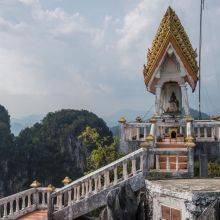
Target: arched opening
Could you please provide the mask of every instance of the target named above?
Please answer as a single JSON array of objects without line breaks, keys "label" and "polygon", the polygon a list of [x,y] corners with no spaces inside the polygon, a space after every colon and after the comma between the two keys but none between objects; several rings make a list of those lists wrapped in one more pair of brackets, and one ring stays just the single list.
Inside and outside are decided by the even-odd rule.
[{"label": "arched opening", "polygon": [[171,134],[171,139],[176,139],[177,136],[176,131],[172,131]]},{"label": "arched opening", "polygon": [[182,102],[182,96],[180,87],[178,83],[176,82],[167,82],[166,84],[165,82],[162,88],[162,107],[163,113],[173,114],[182,112],[181,111],[182,105],[181,100]]}]

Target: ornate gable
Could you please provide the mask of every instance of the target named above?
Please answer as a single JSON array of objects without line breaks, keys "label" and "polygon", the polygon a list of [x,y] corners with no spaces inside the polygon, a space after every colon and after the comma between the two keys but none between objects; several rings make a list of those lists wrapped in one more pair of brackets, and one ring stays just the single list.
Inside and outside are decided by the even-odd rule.
[{"label": "ornate gable", "polygon": [[169,7],[166,12],[161,22],[151,48],[152,49],[148,49],[147,58],[147,65],[144,65],[144,69],[143,71],[145,84],[148,86],[149,83],[164,54],[169,44],[171,43],[182,62],[186,70],[189,78],[185,80],[190,81],[194,83],[189,83],[193,89],[195,89],[198,78],[198,67],[196,59],[197,55],[195,50],[194,50],[186,33],[178,17],[173,10]]}]

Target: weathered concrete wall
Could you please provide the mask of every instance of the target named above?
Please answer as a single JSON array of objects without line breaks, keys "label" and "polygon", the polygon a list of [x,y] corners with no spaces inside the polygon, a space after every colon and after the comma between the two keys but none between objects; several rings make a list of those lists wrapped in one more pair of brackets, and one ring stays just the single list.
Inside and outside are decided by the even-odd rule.
[{"label": "weathered concrete wall", "polygon": [[[151,215],[151,219],[154,220],[162,219],[162,210],[161,206],[165,206],[176,209],[180,210],[182,219],[187,219],[194,220],[198,218],[208,206],[217,200],[220,200],[220,192],[217,192],[213,189],[214,192],[210,192],[205,190],[197,191],[191,191],[189,187],[189,191],[185,190],[185,186],[183,185],[178,186],[178,191],[166,188],[166,187],[162,188],[155,184],[146,181],[147,195],[147,199],[149,208],[149,212]],[[212,186],[209,186],[210,190],[211,190]]]},{"label": "weathered concrete wall", "polygon": [[198,142],[196,147],[195,150],[195,156],[198,157],[199,157],[200,154],[205,154],[210,158],[220,156],[220,142],[216,141],[214,142]]}]

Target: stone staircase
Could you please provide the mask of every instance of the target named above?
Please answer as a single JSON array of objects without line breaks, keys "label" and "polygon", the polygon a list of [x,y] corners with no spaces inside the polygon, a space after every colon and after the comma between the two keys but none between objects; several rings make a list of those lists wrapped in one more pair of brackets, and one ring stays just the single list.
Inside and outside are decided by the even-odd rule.
[{"label": "stone staircase", "polygon": [[0,199],[0,219],[6,220],[7,219],[18,219],[27,220],[36,219],[43,220],[45,219],[56,220],[60,219],[67,220],[73,219],[88,213],[102,206],[106,205],[106,197],[108,192],[126,183],[129,183],[134,191],[137,191],[145,186],[145,182],[143,177],[148,169],[147,160],[147,149],[142,148],[117,160],[112,163],[85,176],[60,189],[56,189],[53,193],[47,192],[46,188],[40,187],[31,189]]}]

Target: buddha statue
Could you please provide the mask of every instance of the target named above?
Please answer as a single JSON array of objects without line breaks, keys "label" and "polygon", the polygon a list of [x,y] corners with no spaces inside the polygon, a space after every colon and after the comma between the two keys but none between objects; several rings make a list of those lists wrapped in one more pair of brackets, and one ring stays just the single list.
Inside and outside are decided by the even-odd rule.
[{"label": "buddha statue", "polygon": [[169,102],[169,106],[167,110],[167,112],[174,113],[179,112],[179,101],[178,101],[174,92],[172,92]]}]

